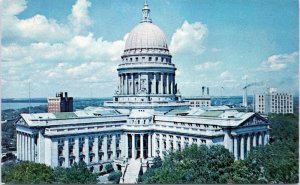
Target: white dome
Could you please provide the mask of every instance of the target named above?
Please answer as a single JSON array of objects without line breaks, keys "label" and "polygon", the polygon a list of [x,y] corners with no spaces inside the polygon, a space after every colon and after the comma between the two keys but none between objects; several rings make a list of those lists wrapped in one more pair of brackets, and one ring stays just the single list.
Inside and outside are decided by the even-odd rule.
[{"label": "white dome", "polygon": [[126,41],[125,46],[125,51],[133,49],[143,49],[147,48],[158,49],[164,49],[168,50],[167,43],[166,39],[164,34],[159,27],[149,22],[143,22],[139,24],[130,32],[130,33]]}]

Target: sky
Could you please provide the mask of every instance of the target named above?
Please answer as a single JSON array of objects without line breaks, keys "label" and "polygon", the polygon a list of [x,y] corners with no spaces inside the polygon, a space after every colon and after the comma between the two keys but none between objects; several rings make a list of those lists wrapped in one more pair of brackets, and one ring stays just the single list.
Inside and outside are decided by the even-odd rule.
[{"label": "sky", "polygon": [[[299,54],[298,42],[299,30],[298,9],[298,0],[153,0],[147,0],[151,10],[150,15],[154,23],[162,29],[168,41],[168,46],[173,57],[172,62],[177,66],[176,79],[180,91],[183,96],[194,96],[201,95],[201,86],[209,87],[211,96],[242,95],[242,88],[248,84],[254,83],[258,84],[248,88],[248,94],[261,93],[269,87],[274,87],[281,91],[286,91],[298,96],[299,90]],[[2,5],[1,74],[2,98],[16,98],[37,97],[41,98],[55,96],[56,92],[67,91],[71,97],[111,97],[118,88],[117,67],[121,62],[121,57],[128,34],[140,21],[144,0],[11,0],[2,0]]]}]

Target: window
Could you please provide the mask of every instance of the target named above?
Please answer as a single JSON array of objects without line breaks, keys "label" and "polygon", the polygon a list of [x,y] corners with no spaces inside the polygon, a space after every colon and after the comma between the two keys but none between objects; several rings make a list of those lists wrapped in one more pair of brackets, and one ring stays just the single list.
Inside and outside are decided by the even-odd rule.
[{"label": "window", "polygon": [[136,62],[138,62],[138,57],[135,58]]},{"label": "window", "polygon": [[152,57],[149,57],[149,61],[153,60],[152,59]]}]

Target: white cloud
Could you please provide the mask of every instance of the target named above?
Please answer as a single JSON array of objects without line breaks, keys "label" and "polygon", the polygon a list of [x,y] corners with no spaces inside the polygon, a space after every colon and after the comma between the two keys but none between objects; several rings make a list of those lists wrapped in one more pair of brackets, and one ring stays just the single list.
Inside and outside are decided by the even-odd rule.
[{"label": "white cloud", "polygon": [[85,33],[85,28],[92,24],[92,20],[90,18],[88,14],[88,9],[91,5],[90,1],[84,0],[77,0],[72,8],[72,12],[69,16],[69,23],[65,24],[61,24],[53,19],[49,19],[43,15],[38,14],[26,19],[19,19],[17,16],[26,9],[27,5],[25,0],[4,0],[2,18],[3,16],[3,37],[12,40],[16,40],[24,42],[24,38],[26,42],[26,40],[37,42],[50,42],[52,43],[65,41],[65,39],[69,39],[76,35]]},{"label": "white cloud", "polygon": [[15,24],[16,26],[17,32],[19,32],[22,37],[31,39],[35,41],[40,41],[44,42],[49,41],[62,41],[65,39],[70,37],[71,35],[70,31],[66,26],[60,25],[54,20],[52,19],[48,19],[44,16],[38,14],[28,19],[20,20]]},{"label": "white cloud", "polygon": [[298,52],[292,52],[294,53],[286,54],[282,54],[272,55],[267,58],[267,60],[263,61],[259,69],[265,71],[280,71],[287,68],[289,64],[296,62],[296,61],[298,58]]},{"label": "white cloud", "polygon": [[73,27],[74,27],[75,33],[79,33],[85,29],[86,27],[91,25],[92,23],[92,21],[88,14],[88,9],[91,5],[91,3],[89,1],[85,0],[77,0],[76,4],[73,5],[72,9],[72,13],[69,17],[69,19]]},{"label": "white cloud", "polygon": [[202,22],[189,23],[185,20],[182,26],[176,30],[172,37],[170,45],[170,50],[172,54],[179,53],[188,53],[201,54],[204,50],[205,49],[203,45],[202,44],[204,39],[208,33],[208,30],[206,25],[201,23]]},{"label": "white cloud", "polygon": [[[27,83],[31,80],[33,89],[38,89],[37,96],[41,96],[41,94],[47,94],[51,91],[60,90],[67,88],[74,91],[74,88],[88,85],[97,92],[102,91],[98,96],[102,96],[111,91],[117,80],[116,68],[118,63],[113,61],[119,60],[125,45],[126,34],[123,39],[114,41],[108,41],[101,37],[96,37],[91,33],[83,33],[85,27],[90,25],[92,21],[89,17],[87,10],[91,5],[87,0],[78,0],[72,9],[72,13],[69,17],[69,23],[64,24],[60,24],[55,20],[49,19],[43,15],[38,14],[26,19],[17,19],[17,15],[26,9],[26,1],[5,1],[6,10],[3,14],[10,19],[5,19],[4,32],[3,37],[7,41],[1,46],[3,59],[2,68],[2,81],[5,86],[3,89],[3,95],[7,97],[24,97],[24,88],[27,89],[26,86],[20,84]],[[78,92],[82,95],[85,90],[81,88]],[[21,41],[28,39],[25,43]],[[100,85],[98,83],[105,83]]]},{"label": "white cloud", "polygon": [[223,72],[219,75],[219,79],[224,83],[235,83],[236,81],[233,76],[232,73],[231,73],[227,70]]},{"label": "white cloud", "polygon": [[221,64],[221,61],[217,61],[215,62],[206,62],[196,65],[195,66],[195,70],[201,71],[214,70],[212,69],[219,67],[217,66]]}]

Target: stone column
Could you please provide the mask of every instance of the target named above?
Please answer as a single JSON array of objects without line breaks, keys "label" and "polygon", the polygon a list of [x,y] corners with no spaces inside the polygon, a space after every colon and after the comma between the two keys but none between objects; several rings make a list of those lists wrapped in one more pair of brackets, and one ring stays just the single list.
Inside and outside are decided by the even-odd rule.
[{"label": "stone column", "polygon": [[231,147],[231,143],[230,145],[231,141],[228,131],[229,132],[228,130],[224,130],[224,147],[227,149],[231,152],[232,152]]},{"label": "stone column", "polygon": [[24,134],[25,142],[24,141],[24,145],[25,151],[24,149],[25,156],[24,160],[27,161],[28,159],[28,139],[27,134],[28,133]]},{"label": "stone column", "polygon": [[122,95],[124,92],[124,83],[123,74],[121,74],[120,77],[120,91]]},{"label": "stone column", "polygon": [[173,74],[170,74],[170,79],[171,77],[170,84],[170,94],[174,94],[174,86],[173,81],[174,77]]},{"label": "stone column", "polygon": [[75,161],[77,164],[79,161],[79,138],[77,137],[75,137],[74,147],[74,151]]},{"label": "stone column", "polygon": [[175,134],[173,137],[173,146],[175,152],[178,148],[177,140],[177,136]]},{"label": "stone column", "polygon": [[253,145],[252,143],[253,147],[256,147],[257,143],[256,138],[257,140],[256,135],[256,133],[254,133],[253,136]]},{"label": "stone column", "polygon": [[251,137],[249,134],[247,137],[247,157],[249,153],[251,148]]},{"label": "stone column", "polygon": [[169,91],[169,75],[167,72],[166,77],[166,94],[170,94]]},{"label": "stone column", "polygon": [[31,135],[28,134],[27,137],[27,143],[28,149],[27,147],[28,153],[27,160],[30,161],[31,161],[32,156],[31,158],[32,152],[31,139]]},{"label": "stone column", "polygon": [[163,87],[163,73],[161,73],[160,84],[160,94],[163,94],[164,89],[163,91],[164,88]]},{"label": "stone column", "polygon": [[65,162],[65,166],[66,168],[69,167],[69,142],[67,137],[64,141],[63,155],[64,155]]},{"label": "stone column", "polygon": [[156,94],[156,73],[154,73],[153,75],[152,88],[153,86],[152,90],[152,94]]},{"label": "stone column", "polygon": [[258,133],[258,144],[261,145],[262,145],[262,141],[263,143],[262,138],[262,133],[260,133],[262,132]]},{"label": "stone column", "polygon": [[175,83],[176,85],[175,80],[175,74],[172,74],[173,78],[173,82],[172,80],[173,84],[173,92],[171,93],[175,94]]},{"label": "stone column", "polygon": [[169,151],[170,149],[170,136],[171,135],[167,134],[166,142],[167,146],[166,150]]},{"label": "stone column", "polygon": [[162,136],[163,138],[162,134],[159,134],[159,146],[160,150],[159,148],[160,152],[159,154],[161,158],[163,158],[163,141]]},{"label": "stone column", "polygon": [[115,159],[116,157],[116,136],[114,133],[112,136],[112,153],[113,151],[112,155],[112,159]]},{"label": "stone column", "polygon": [[157,149],[157,144],[156,133],[153,133],[152,138],[152,148],[153,146],[152,151],[152,156],[156,157],[157,155],[156,151]]},{"label": "stone column", "polygon": [[83,153],[84,151],[85,159],[84,160],[86,164],[89,164],[89,138],[87,137],[85,137],[84,146]]},{"label": "stone column", "polygon": [[181,149],[182,151],[185,147],[184,138],[185,137],[181,136]]},{"label": "stone column", "polygon": [[36,136],[32,135],[31,140],[32,152],[31,161],[35,162],[35,153],[36,151],[34,141],[35,137]]},{"label": "stone column", "polygon": [[99,161],[99,139],[97,135],[94,139],[93,146],[93,151],[95,155],[94,160],[93,162],[98,163]]},{"label": "stone column", "polygon": [[268,136],[269,136],[267,132],[264,134],[264,145],[268,144],[269,140],[268,142]]},{"label": "stone column", "polygon": [[57,167],[58,165],[58,142],[55,138],[55,140],[52,140],[51,143],[52,147],[51,145],[51,167]]},{"label": "stone column", "polygon": [[143,134],[140,134],[140,158],[143,159],[144,157],[143,150],[144,152],[143,141]]},{"label": "stone column", "polygon": [[233,136],[234,146],[234,156],[236,161],[238,158],[238,142],[237,138],[238,140],[237,136]]},{"label": "stone column", "polygon": [[151,157],[151,135],[152,134],[148,133],[148,158]]},{"label": "stone column", "polygon": [[132,87],[131,86],[132,90],[131,88],[132,94],[135,94],[134,89],[134,75],[135,74],[131,73],[131,77]]},{"label": "stone column", "polygon": [[243,135],[241,136],[240,147],[240,159],[244,160],[245,155],[244,151],[245,151],[244,145],[245,147],[245,140]]},{"label": "stone column", "polygon": [[20,160],[23,160],[24,151],[23,150],[23,137],[21,132],[19,132],[20,144],[20,151],[19,156],[20,154]]},{"label": "stone column", "polygon": [[125,95],[129,94],[128,93],[128,88],[129,90],[128,85],[128,77],[126,73],[125,76]]},{"label": "stone column", "polygon": [[131,134],[132,138],[132,158],[134,161],[136,157],[135,150],[135,134]]},{"label": "stone column", "polygon": [[20,159],[19,154],[20,154],[19,143],[20,145],[19,135],[18,131],[16,131],[17,141],[17,159]]},{"label": "stone column", "polygon": [[107,143],[107,137],[109,136],[105,135],[104,134],[103,141],[102,149],[103,151],[103,160],[106,161],[108,160],[108,156]]}]

